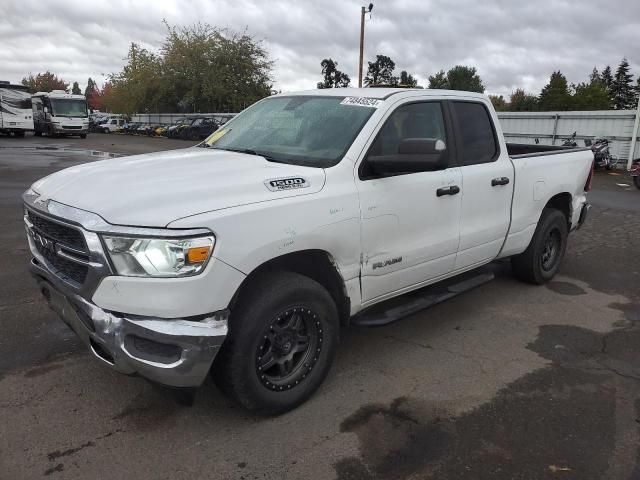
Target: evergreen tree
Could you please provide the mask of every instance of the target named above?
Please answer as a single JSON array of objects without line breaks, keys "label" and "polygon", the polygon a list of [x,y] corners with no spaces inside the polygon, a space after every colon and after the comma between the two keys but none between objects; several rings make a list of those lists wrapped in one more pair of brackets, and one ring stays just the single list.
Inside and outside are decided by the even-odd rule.
[{"label": "evergreen tree", "polygon": [[635,93],[632,81],[633,76],[630,72],[630,67],[626,58],[623,58],[616,72],[611,89],[611,94],[614,108],[620,110],[636,108],[635,101]]},{"label": "evergreen tree", "polygon": [[565,111],[572,108],[572,97],[568,85],[566,77],[559,71],[551,73],[550,81],[542,90],[539,100],[540,109],[543,111]]},{"label": "evergreen tree", "polygon": [[434,75],[428,77],[428,89],[445,89],[449,88],[445,70],[441,70]]},{"label": "evergreen tree", "polygon": [[317,88],[321,89],[326,88],[335,88],[348,87],[350,82],[349,76],[337,69],[338,63],[329,58],[330,59],[323,59],[321,63],[322,73],[324,78],[322,82],[318,82]]},{"label": "evergreen tree", "polygon": [[408,74],[408,72],[403,70],[400,75],[399,84],[404,87],[408,87],[413,88],[417,87],[417,79],[416,79],[412,76],[414,75]]},{"label": "evergreen tree", "polygon": [[80,95],[82,93],[78,83],[76,80],[75,82],[73,82],[72,90],[72,94],[76,95]]}]

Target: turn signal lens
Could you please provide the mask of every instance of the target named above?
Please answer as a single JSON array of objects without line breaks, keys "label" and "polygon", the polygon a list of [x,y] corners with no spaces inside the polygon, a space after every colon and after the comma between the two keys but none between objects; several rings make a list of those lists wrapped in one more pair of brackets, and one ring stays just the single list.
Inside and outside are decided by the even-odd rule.
[{"label": "turn signal lens", "polygon": [[210,246],[205,246],[203,247],[197,247],[189,248],[187,252],[187,259],[189,264],[196,264],[205,262],[209,258],[210,250]]}]

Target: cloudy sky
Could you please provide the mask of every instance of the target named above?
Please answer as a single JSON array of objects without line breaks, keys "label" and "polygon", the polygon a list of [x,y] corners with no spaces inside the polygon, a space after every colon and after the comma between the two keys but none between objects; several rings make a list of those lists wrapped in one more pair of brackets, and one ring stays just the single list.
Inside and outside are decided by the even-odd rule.
[{"label": "cloudy sky", "polygon": [[[84,87],[89,76],[101,83],[107,74],[121,69],[130,41],[155,51],[160,45],[166,33],[162,18],[174,25],[185,25],[200,21],[238,31],[245,30],[263,41],[275,64],[273,75],[276,88],[284,91],[313,88],[320,79],[320,60],[331,56],[356,84],[360,8],[365,2],[345,0],[103,0],[83,1],[0,0],[0,79],[18,82],[27,74],[50,70],[69,82],[77,81]],[[416,76],[424,86],[429,74],[459,64],[476,66],[489,93],[508,94],[517,87],[537,93],[554,70],[562,70],[571,82],[585,81],[594,66],[617,65],[622,57],[627,57],[635,75],[640,74],[640,0],[528,0],[375,0],[372,17],[366,21],[365,60],[382,53],[395,60],[397,70],[405,69]]]}]

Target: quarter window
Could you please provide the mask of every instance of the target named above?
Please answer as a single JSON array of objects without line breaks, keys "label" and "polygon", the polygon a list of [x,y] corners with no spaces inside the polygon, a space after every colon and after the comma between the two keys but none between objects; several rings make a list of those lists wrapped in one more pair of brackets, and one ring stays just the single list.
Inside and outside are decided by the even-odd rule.
[{"label": "quarter window", "polygon": [[497,159],[498,148],[495,134],[490,116],[488,111],[482,103],[472,102],[452,102],[452,108],[454,119],[457,125],[460,148],[461,165],[472,165],[492,162]]}]

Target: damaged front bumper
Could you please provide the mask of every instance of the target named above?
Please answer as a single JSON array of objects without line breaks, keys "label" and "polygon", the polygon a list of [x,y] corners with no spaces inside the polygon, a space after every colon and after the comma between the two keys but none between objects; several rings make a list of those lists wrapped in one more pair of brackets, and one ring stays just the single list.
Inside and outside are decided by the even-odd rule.
[{"label": "damaged front bumper", "polygon": [[227,321],[228,311],[222,311],[196,318],[178,319],[165,319],[122,314],[103,310],[70,290],[57,276],[53,274],[35,257],[31,262],[30,269],[49,305],[78,336],[96,357],[115,370],[125,374],[137,374],[157,383],[174,387],[197,387],[203,383],[227,333]]}]

